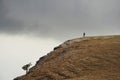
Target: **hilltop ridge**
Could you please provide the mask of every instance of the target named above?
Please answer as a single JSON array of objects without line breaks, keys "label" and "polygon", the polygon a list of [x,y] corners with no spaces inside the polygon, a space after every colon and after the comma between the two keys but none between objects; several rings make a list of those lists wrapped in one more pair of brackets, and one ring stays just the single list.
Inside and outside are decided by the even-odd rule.
[{"label": "hilltop ridge", "polygon": [[16,78],[13,80],[120,80],[120,35],[114,35],[112,36],[100,36],[92,37],[78,38],[70,40],[69,40],[58,46],[54,48],[54,50],[46,55],[42,57],[36,62],[35,66],[32,67],[27,74]]}]

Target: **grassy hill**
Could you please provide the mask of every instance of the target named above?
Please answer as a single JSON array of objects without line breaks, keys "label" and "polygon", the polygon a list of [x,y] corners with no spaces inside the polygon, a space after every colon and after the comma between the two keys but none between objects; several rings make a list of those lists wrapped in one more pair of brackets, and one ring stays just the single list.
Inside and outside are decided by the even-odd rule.
[{"label": "grassy hill", "polygon": [[120,35],[115,35],[117,36],[100,36],[92,37],[78,38],[70,40],[69,40],[58,46],[54,48],[54,50],[46,55],[40,58],[39,61],[37,61],[35,66],[31,68],[27,74],[20,77],[15,78],[14,80],[120,80]]}]

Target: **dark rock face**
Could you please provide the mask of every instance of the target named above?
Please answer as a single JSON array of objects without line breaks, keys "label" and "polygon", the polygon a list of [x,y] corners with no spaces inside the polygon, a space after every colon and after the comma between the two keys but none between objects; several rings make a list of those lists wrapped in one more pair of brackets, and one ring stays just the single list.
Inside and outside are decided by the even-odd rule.
[{"label": "dark rock face", "polygon": [[22,80],[22,77],[16,77],[18,78],[14,78],[13,80]]},{"label": "dark rock face", "polygon": [[13,80],[120,80],[120,37],[119,35],[117,36],[108,36],[94,37],[76,38],[78,39],[69,40],[65,42],[59,46],[53,49],[55,50],[49,53],[45,56],[39,59],[39,61],[37,61],[36,65],[30,69],[28,74],[22,76],[15,79]]}]

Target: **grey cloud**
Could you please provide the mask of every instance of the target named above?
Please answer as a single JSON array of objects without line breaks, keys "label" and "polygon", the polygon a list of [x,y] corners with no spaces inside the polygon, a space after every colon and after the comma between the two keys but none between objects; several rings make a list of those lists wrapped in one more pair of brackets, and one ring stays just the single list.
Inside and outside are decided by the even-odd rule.
[{"label": "grey cloud", "polygon": [[5,4],[5,1],[4,0],[0,0],[0,32],[5,33],[16,33],[18,31],[23,29],[22,26],[22,22],[16,19],[14,19],[7,17],[7,14],[9,14],[9,11]]},{"label": "grey cloud", "polygon": [[119,0],[1,0],[0,3],[0,32],[10,33],[14,33],[29,34],[29,33],[40,36],[52,37],[59,38],[63,38],[63,39],[67,38],[71,38],[75,36],[79,36],[83,32],[85,31],[86,32],[90,35],[113,34],[120,34],[120,10],[119,6],[120,2]]}]

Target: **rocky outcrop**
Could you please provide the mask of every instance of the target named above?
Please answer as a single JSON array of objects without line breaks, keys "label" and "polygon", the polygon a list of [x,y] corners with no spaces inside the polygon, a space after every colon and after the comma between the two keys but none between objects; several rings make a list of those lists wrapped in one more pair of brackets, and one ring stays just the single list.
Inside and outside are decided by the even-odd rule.
[{"label": "rocky outcrop", "polygon": [[54,48],[54,50],[46,55],[42,57],[37,61],[35,66],[31,68],[27,74],[20,77],[15,78],[14,80],[120,80],[120,37],[119,35],[117,36],[107,36],[91,37],[79,38],[71,40],[69,40],[58,46]]}]

